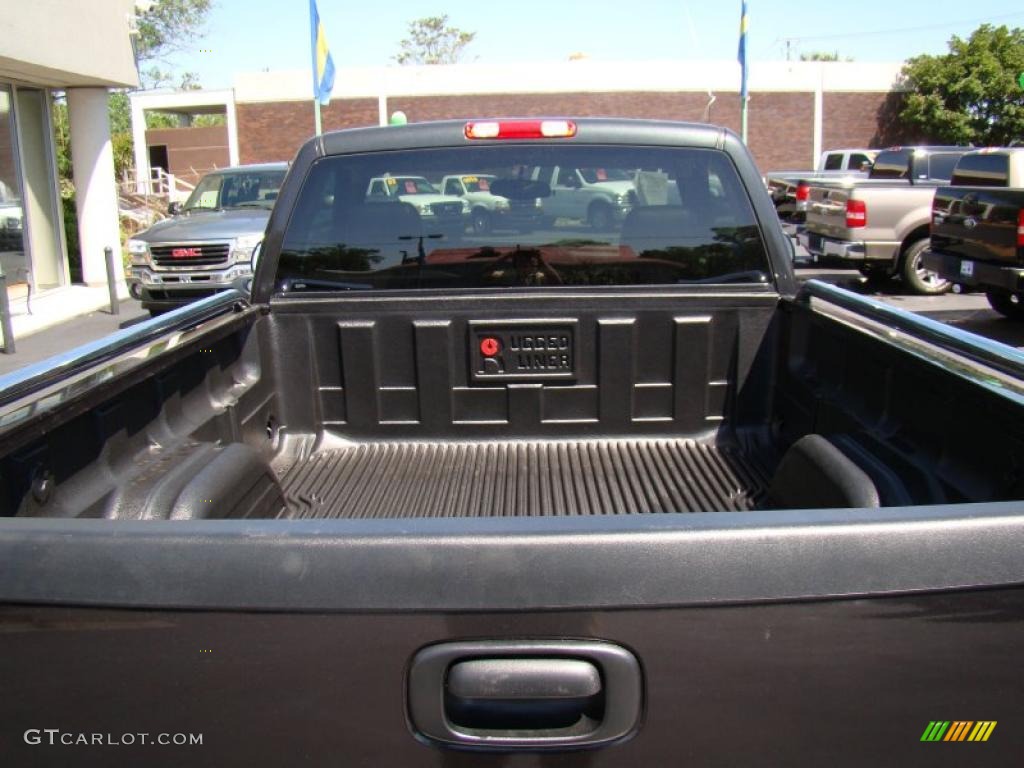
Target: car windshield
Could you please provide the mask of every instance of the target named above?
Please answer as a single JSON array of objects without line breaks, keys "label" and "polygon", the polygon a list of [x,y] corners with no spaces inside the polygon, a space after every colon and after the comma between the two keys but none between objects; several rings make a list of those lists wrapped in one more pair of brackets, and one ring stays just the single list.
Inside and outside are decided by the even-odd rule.
[{"label": "car windshield", "polygon": [[269,210],[273,207],[286,172],[282,170],[258,171],[210,174],[202,179],[183,206],[184,211],[210,210],[255,207]]},{"label": "car windshield", "polygon": [[[275,280],[279,292],[511,286],[622,285],[701,283],[769,283],[771,271],[750,200],[731,160],[723,151],[697,148],[533,145],[511,144],[329,156],[314,163],[287,225]],[[487,178],[492,195],[505,201],[501,208],[469,207],[458,201],[417,201],[401,195],[380,195],[381,179],[403,190],[406,182],[452,178]],[[595,196],[592,190],[553,190],[547,181],[555,167],[601,169],[606,177],[629,183]],[[385,175],[385,171],[414,171],[420,175]]]},{"label": "car windshield", "polygon": [[467,192],[490,192],[490,182],[495,178],[492,176],[485,176],[472,175],[461,177]]},{"label": "car windshield", "polygon": [[627,170],[618,168],[581,168],[580,172],[586,182],[591,184],[608,181],[628,181],[632,179],[633,173]]},{"label": "car windshield", "polygon": [[438,189],[433,186],[427,179],[419,177],[390,177],[386,179],[390,195],[397,195],[438,194]]}]

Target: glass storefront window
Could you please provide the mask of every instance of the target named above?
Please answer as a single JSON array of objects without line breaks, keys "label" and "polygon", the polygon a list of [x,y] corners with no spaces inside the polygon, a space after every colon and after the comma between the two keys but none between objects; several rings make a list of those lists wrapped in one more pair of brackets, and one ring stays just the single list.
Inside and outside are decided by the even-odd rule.
[{"label": "glass storefront window", "polygon": [[18,87],[16,91],[18,136],[21,152],[23,203],[28,230],[30,262],[35,290],[44,290],[60,286],[65,282],[64,260],[60,232],[59,209],[55,185],[51,150],[53,136],[49,119],[49,103],[45,92],[41,89]]},{"label": "glass storefront window", "polygon": [[[21,187],[18,169],[11,90],[8,86],[0,85],[0,264],[9,286],[26,285],[29,271],[24,242],[24,219]],[[11,291],[12,297],[22,295],[26,292],[15,287]]]}]

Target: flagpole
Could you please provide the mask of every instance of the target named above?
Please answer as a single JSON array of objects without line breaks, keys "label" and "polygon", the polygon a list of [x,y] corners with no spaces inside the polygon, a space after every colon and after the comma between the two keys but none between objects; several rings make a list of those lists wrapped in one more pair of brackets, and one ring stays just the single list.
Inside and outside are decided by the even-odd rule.
[{"label": "flagpole", "polygon": [[319,100],[314,96],[314,106],[315,128],[315,135],[320,136],[322,133],[321,106]]},{"label": "flagpole", "polygon": [[747,144],[748,136],[748,108],[749,104],[747,52],[746,48],[748,20],[747,13],[747,0],[741,0],[741,10],[740,33],[738,53],[738,59],[741,66],[741,85],[740,89],[741,107],[741,138],[744,144]]}]

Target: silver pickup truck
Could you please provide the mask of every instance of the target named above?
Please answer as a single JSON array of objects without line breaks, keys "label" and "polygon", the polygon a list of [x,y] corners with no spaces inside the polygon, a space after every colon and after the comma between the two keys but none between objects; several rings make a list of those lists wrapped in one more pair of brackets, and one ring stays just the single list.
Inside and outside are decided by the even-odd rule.
[{"label": "silver pickup truck", "polygon": [[884,278],[898,275],[912,291],[923,294],[939,294],[948,290],[952,284],[922,266],[921,257],[928,246],[932,201],[936,188],[950,179],[955,162],[970,148],[964,147],[912,147],[887,150],[879,154],[867,179],[848,181],[818,181],[809,188],[805,230],[798,234],[798,240],[817,260],[837,260],[857,267],[867,278]]},{"label": "silver pickup truck", "polygon": [[288,167],[287,162],[234,167],[213,172],[203,178],[183,206],[171,206],[172,218],[158,223],[128,241],[127,246],[131,256],[129,282],[132,293],[154,315],[197,299],[240,285],[251,277],[253,260]]}]

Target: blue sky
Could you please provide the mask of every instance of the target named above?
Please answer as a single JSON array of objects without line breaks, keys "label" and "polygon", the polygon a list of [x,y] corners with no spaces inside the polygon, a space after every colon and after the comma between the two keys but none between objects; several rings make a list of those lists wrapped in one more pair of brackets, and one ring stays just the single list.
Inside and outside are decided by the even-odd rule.
[{"label": "blue sky", "polygon": [[[559,61],[578,51],[598,60],[699,59],[735,58],[740,0],[661,0],[445,0],[436,4],[399,0],[317,0],[335,63],[339,68],[390,65],[411,20],[447,12],[451,24],[477,34],[464,60],[490,64],[521,61]],[[922,53],[942,53],[951,34],[966,36],[982,22],[1024,27],[1024,9],[1019,0],[976,0],[966,3],[943,0],[803,0],[796,2],[749,0],[748,54],[752,61],[785,59],[785,39],[790,37],[793,54],[817,50],[834,51],[861,61],[894,61]],[[190,50],[168,61],[176,70],[197,72],[204,88],[230,87],[234,72],[304,68],[310,66],[308,0],[216,0],[203,36]]]}]

